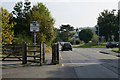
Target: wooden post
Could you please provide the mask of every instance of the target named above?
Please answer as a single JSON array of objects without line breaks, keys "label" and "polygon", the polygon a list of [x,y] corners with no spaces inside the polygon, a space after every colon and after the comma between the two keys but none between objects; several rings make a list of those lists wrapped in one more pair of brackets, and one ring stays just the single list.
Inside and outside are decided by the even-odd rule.
[{"label": "wooden post", "polygon": [[43,63],[45,63],[45,42],[43,42]]},{"label": "wooden post", "polygon": [[52,65],[54,61],[53,57],[54,59],[54,48],[53,50],[54,46],[52,43]]},{"label": "wooden post", "polygon": [[24,43],[23,50],[23,55],[22,58],[23,56],[22,64],[27,64],[27,48],[26,43]]},{"label": "wooden post", "polygon": [[54,48],[54,64],[58,63],[56,62],[57,58],[57,45],[55,43]]},{"label": "wooden post", "polygon": [[57,42],[57,64],[59,64],[59,44]]},{"label": "wooden post", "polygon": [[40,43],[40,66],[42,66],[42,57],[41,54],[42,56],[41,51],[41,41]]}]

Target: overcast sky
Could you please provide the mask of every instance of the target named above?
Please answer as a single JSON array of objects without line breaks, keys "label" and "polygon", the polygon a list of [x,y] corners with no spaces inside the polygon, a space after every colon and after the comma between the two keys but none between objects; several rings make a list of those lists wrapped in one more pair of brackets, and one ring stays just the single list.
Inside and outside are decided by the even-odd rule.
[{"label": "overcast sky", "polygon": [[[51,13],[52,16],[55,20],[55,27],[58,27],[63,24],[69,24],[76,28],[79,27],[85,27],[89,26],[90,27],[94,27],[97,23],[97,19],[100,13],[101,12],[105,9],[111,10],[113,9],[117,9],[118,7],[118,1],[120,0],[28,0],[32,2],[32,6],[33,5],[37,4],[37,2],[43,2],[47,7]],[[0,3],[1,6],[6,9],[10,12],[12,11],[15,4],[16,3],[19,1],[25,1],[23,0],[1,0]]]}]

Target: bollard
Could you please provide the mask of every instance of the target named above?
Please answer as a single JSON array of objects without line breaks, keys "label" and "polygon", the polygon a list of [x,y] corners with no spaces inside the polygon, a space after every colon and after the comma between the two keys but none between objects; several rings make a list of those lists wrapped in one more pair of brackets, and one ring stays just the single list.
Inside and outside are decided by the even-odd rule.
[{"label": "bollard", "polygon": [[27,64],[27,47],[25,42],[23,48],[23,53],[22,58],[23,56],[22,64]]}]

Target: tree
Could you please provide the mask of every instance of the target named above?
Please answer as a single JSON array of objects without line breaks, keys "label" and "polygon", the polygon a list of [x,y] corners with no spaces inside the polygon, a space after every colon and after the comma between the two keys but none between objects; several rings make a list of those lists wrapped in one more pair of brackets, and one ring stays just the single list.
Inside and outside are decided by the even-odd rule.
[{"label": "tree", "polygon": [[75,33],[71,33],[69,32],[74,30],[74,27],[73,27],[68,24],[66,25],[61,25],[60,28],[59,32],[60,30],[59,36],[61,39],[61,41],[68,41],[70,37],[71,38],[74,34]]},{"label": "tree", "polygon": [[23,33],[28,35],[29,34],[29,30],[28,26],[29,28],[28,24],[29,20],[28,19],[28,12],[30,12],[31,4],[32,3],[26,0],[24,3],[22,2],[15,3],[17,4],[14,6],[14,11],[13,9],[12,13],[14,16],[11,20],[12,22],[16,22],[17,23],[14,28],[15,34],[15,35]]},{"label": "tree", "polygon": [[45,5],[42,4],[44,3],[38,3],[38,4],[33,6],[32,10],[28,13],[29,19],[28,17],[29,20],[29,25],[30,23],[30,22],[35,21],[37,21],[40,25],[40,30],[37,34],[37,41],[40,42],[41,40],[41,42],[45,41],[49,43],[51,43],[52,42],[54,38],[54,33],[55,35],[53,28],[54,30],[54,25],[55,21],[54,20],[50,14],[49,10],[48,9]]},{"label": "tree", "polygon": [[60,30],[58,28],[54,28],[55,36],[54,42],[62,41],[61,40],[61,39],[59,35],[60,35]]},{"label": "tree", "polygon": [[93,31],[90,29],[84,29],[79,32],[79,36],[80,40],[85,42],[86,43],[87,43],[92,39],[93,35]]},{"label": "tree", "polygon": [[15,34],[19,36],[19,34],[24,34],[23,37],[24,38],[28,37],[27,36],[32,39],[33,39],[33,33],[30,32],[30,23],[33,21],[37,21],[40,25],[40,30],[41,31],[37,32],[37,42],[41,42],[46,41],[44,42],[51,43],[53,41],[55,33],[54,34],[53,28],[54,30],[54,25],[55,21],[54,20],[50,14],[49,10],[48,9],[45,5],[42,4],[44,3],[39,3],[36,5],[34,5],[31,9],[31,5],[30,7],[31,3],[29,1],[25,1],[24,5],[23,2],[19,2],[15,5],[13,13],[15,17],[13,17],[13,21],[16,22],[17,22],[17,24],[14,29],[15,30]]},{"label": "tree", "polygon": [[[112,40],[111,36],[114,35],[115,37],[118,33],[118,28],[119,30],[118,26],[118,22],[117,18],[114,14],[114,11],[103,10],[105,11],[101,12],[101,13],[98,18],[98,23],[97,24],[99,27],[99,34],[100,32],[99,36],[102,36],[100,37],[105,36],[106,41],[111,40]],[[95,28],[98,30],[98,27]]]},{"label": "tree", "polygon": [[15,23],[10,23],[9,21],[12,16],[12,14],[11,14],[5,9],[1,8],[1,10],[0,14],[2,14],[2,43],[5,44],[12,44],[12,43],[14,39],[14,30],[13,30]]},{"label": "tree", "polygon": [[75,30],[73,29],[75,28],[68,24],[66,25],[61,25],[60,27],[60,31],[66,31],[67,32]]}]

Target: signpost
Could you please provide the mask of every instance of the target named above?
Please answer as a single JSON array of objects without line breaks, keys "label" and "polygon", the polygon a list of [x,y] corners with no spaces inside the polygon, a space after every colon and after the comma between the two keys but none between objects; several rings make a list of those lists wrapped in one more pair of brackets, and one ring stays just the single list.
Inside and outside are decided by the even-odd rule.
[{"label": "signpost", "polygon": [[[34,32],[34,45],[36,45],[36,32],[39,32],[39,23],[36,21],[32,21],[30,24],[30,32]],[[33,49],[36,50],[36,48]],[[36,54],[35,52],[34,55]]]}]

